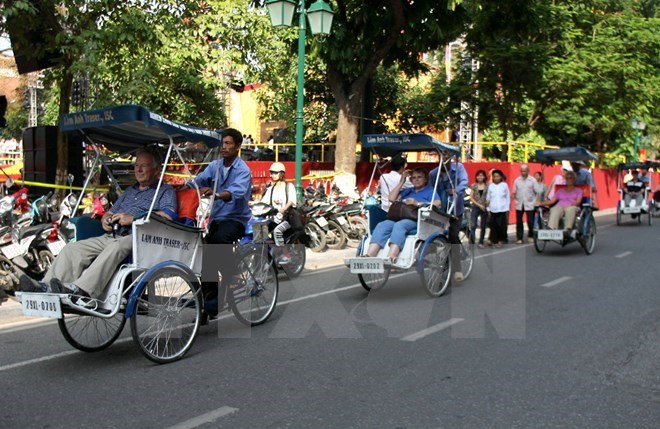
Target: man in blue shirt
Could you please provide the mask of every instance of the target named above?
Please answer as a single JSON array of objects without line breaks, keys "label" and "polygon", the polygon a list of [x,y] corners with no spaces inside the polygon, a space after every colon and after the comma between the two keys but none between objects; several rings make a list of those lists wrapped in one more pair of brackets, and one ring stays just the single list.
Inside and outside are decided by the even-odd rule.
[{"label": "man in blue shirt", "polygon": [[[95,298],[100,298],[117,267],[132,251],[131,225],[134,219],[148,211],[155,196],[162,163],[160,154],[156,149],[146,148],[137,151],[134,171],[137,183],[127,189],[101,219],[102,228],[106,231],[105,235],[67,244],[55,260],[45,276],[43,282],[37,282],[22,274],[20,280],[20,290],[28,292],[44,292],[67,293]],[[153,209],[156,213],[169,219],[176,218],[177,204],[176,194],[173,188],[166,184],[161,184]],[[120,224],[119,233],[113,233],[114,223]]]},{"label": "man in blue shirt", "polygon": [[460,245],[459,234],[462,222],[462,216],[464,212],[464,194],[465,190],[468,186],[468,177],[467,172],[463,164],[459,162],[452,162],[452,155],[447,151],[441,151],[442,165],[442,170],[438,166],[430,172],[429,185],[434,186],[439,173],[440,177],[436,190],[442,202],[442,210],[448,212],[451,205],[453,207],[453,217],[450,221],[448,233],[448,240],[452,248],[451,254],[452,270],[454,274],[453,279],[458,282],[463,281],[463,274],[460,267]]},{"label": "man in blue shirt", "polygon": [[203,256],[203,280],[202,288],[208,303],[217,298],[217,272],[222,273],[223,285],[230,286],[232,282],[236,266],[233,251],[233,244],[237,242],[244,236],[246,226],[252,214],[248,204],[252,193],[252,182],[251,171],[245,162],[238,156],[243,140],[242,134],[237,130],[230,127],[222,131],[221,158],[211,162],[194,180],[203,196],[209,196],[215,192],[215,201],[211,213],[211,222],[206,240],[207,244],[220,246],[206,246]]},{"label": "man in blue shirt", "polygon": [[591,173],[586,167],[584,161],[577,161],[570,163],[576,176],[575,185],[589,185],[591,189],[591,201],[594,206],[597,206],[597,189],[593,177]]},{"label": "man in blue shirt", "polygon": [[242,238],[245,233],[245,228],[251,216],[251,211],[248,204],[250,200],[252,191],[252,184],[251,171],[247,165],[238,155],[243,139],[241,134],[237,129],[229,128],[222,132],[223,138],[220,152],[221,158],[213,161],[194,179],[194,183],[198,186],[203,196],[208,196],[215,192],[215,201],[211,213],[211,222],[207,242],[214,244],[233,244]]}]

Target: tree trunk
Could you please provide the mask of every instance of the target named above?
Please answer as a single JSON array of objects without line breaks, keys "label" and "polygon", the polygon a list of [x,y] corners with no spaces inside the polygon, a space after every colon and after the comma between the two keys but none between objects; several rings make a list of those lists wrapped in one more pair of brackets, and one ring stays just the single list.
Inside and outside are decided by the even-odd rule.
[{"label": "tree trunk", "polygon": [[[68,141],[67,136],[62,132],[58,132],[57,149],[56,185],[67,185],[68,165]],[[73,77],[70,70],[70,64],[64,63],[62,78],[60,85],[59,109],[58,126],[61,115],[68,114],[70,110],[70,97],[72,86]],[[63,189],[60,193],[65,193]]]},{"label": "tree trunk", "polygon": [[604,153],[603,148],[602,129],[598,126],[595,131],[596,143],[597,152],[599,160],[599,167],[603,166],[603,158]]}]

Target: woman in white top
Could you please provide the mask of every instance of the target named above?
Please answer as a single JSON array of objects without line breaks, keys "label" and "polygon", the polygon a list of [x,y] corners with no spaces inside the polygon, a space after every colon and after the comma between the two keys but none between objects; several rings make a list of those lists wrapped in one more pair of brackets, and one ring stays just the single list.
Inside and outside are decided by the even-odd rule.
[{"label": "woman in white top", "polygon": [[[286,213],[288,209],[295,206],[297,202],[297,197],[295,187],[292,183],[287,183],[285,179],[285,167],[282,163],[276,162],[270,166],[269,171],[272,179],[272,183],[266,190],[260,202],[268,204],[278,209],[278,213],[274,219],[276,226],[273,231],[273,236],[276,246],[282,246],[284,243],[284,233],[292,227],[285,218]],[[290,257],[285,250],[280,257],[278,263],[283,264],[290,262]]]},{"label": "woman in white top", "polygon": [[491,239],[493,244],[497,247],[502,247],[507,239],[508,213],[510,209],[511,200],[509,188],[506,182],[503,181],[504,176],[501,170],[492,170],[492,182],[488,187],[486,201],[487,210],[490,212],[492,220],[491,228],[492,232]]}]

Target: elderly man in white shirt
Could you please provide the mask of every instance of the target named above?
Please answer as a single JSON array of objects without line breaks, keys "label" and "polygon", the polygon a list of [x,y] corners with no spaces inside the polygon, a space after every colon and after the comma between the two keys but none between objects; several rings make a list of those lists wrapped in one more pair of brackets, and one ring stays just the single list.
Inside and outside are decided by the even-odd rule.
[{"label": "elderly man in white shirt", "polygon": [[[406,166],[406,160],[398,154],[391,161],[391,171],[382,175],[379,180],[379,189],[381,196],[381,209],[387,212],[391,205],[391,203],[388,197],[390,192],[398,185],[401,179],[401,176]],[[400,190],[413,187],[413,186],[408,177]]]},{"label": "elderly man in white shirt", "polygon": [[524,232],[523,221],[523,216],[526,215],[528,231],[528,238],[529,242],[533,242],[533,234],[534,208],[540,194],[540,187],[538,183],[533,177],[529,175],[529,166],[526,164],[521,164],[520,169],[521,175],[515,179],[512,192],[515,203],[516,215],[516,224],[517,244],[522,244]]}]

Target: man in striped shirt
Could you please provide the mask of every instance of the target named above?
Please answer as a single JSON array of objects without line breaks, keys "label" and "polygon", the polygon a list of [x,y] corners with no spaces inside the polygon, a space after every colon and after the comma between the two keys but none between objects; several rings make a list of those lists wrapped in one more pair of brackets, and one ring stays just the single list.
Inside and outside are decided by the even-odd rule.
[{"label": "man in striped shirt", "polygon": [[[67,293],[96,298],[100,298],[117,267],[132,251],[131,225],[134,219],[148,211],[155,196],[162,162],[160,154],[156,149],[144,148],[137,151],[134,171],[137,183],[127,189],[103,216],[101,222],[106,234],[66,245],[44,277],[44,282],[38,282],[25,275],[21,275],[19,290],[27,292],[44,292]],[[173,188],[166,184],[161,184],[154,206],[154,212],[169,219],[176,219],[177,203],[176,194]],[[119,224],[118,231],[113,232],[113,224]]]}]

